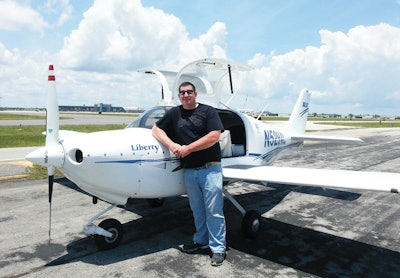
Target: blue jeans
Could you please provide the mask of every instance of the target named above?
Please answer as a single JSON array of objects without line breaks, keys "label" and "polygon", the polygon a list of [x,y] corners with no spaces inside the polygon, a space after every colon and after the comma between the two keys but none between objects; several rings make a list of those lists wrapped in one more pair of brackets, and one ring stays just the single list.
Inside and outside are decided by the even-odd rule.
[{"label": "blue jeans", "polygon": [[184,173],[184,177],[190,205],[194,217],[196,232],[193,237],[194,241],[201,244],[209,244],[210,248],[213,253],[224,253],[226,249],[226,230],[225,219],[223,211],[222,175],[222,169],[220,164],[203,169],[185,169]]}]

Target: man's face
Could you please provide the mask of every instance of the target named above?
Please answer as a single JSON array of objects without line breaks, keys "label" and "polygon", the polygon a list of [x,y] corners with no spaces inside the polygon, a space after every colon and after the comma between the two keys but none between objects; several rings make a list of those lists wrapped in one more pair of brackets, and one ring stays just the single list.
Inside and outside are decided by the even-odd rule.
[{"label": "man's face", "polygon": [[181,86],[178,95],[181,103],[185,109],[192,109],[196,107],[196,101],[197,93],[195,92],[194,91],[192,86],[190,85],[186,86]]}]

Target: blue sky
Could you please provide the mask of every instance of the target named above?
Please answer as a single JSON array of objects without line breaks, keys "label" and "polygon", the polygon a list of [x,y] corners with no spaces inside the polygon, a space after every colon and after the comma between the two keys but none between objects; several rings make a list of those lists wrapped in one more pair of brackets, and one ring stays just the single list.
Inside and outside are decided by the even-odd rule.
[{"label": "blue sky", "polygon": [[55,64],[60,105],[92,105],[99,102],[110,103],[115,106],[135,106],[147,108],[157,103],[159,85],[136,74],[136,69],[149,68],[176,71],[191,61],[207,57],[225,58],[254,66],[252,74],[235,84],[240,85],[240,93],[232,104],[236,108],[266,109],[273,112],[290,112],[299,92],[305,87],[313,91],[310,112],[324,113],[400,115],[400,84],[397,80],[400,75],[400,0],[325,1],[309,0],[284,1],[258,0],[241,1],[209,0],[184,2],[176,0],[108,0],[88,1],[68,0],[22,1],[0,0],[0,106],[44,107],[45,103],[45,93],[48,64]]},{"label": "blue sky", "polygon": [[400,26],[400,6],[396,1],[386,0],[381,1],[367,0],[339,1],[305,0],[278,1],[274,0],[228,1],[207,0],[203,1],[192,1],[187,5],[183,5],[182,1],[176,0],[167,1],[161,0],[143,0],[143,4],[159,8],[166,12],[178,16],[186,27],[191,37],[196,37],[206,32],[210,25],[218,21],[224,22],[227,26],[227,52],[241,62],[245,62],[256,53],[268,53],[272,51],[276,54],[282,54],[298,48],[304,48],[309,45],[320,45],[319,30],[324,29],[347,32],[351,28],[358,25],[373,25],[385,22],[395,26]]}]

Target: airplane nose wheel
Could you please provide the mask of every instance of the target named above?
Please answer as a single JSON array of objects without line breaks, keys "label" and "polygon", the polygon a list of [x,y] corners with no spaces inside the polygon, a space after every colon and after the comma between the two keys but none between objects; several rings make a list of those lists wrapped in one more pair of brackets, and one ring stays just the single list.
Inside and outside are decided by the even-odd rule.
[{"label": "airplane nose wheel", "polygon": [[261,229],[261,225],[262,221],[261,216],[259,212],[254,210],[251,210],[246,212],[243,218],[242,223],[242,231],[245,236],[249,238],[256,238],[258,235]]},{"label": "airplane nose wheel", "polygon": [[111,233],[112,233],[112,237],[108,237],[101,235],[95,234],[94,236],[96,245],[101,249],[105,250],[114,248],[119,245],[119,244],[122,240],[123,236],[123,226],[118,220],[109,218],[111,219],[106,219],[101,222],[98,226]]}]

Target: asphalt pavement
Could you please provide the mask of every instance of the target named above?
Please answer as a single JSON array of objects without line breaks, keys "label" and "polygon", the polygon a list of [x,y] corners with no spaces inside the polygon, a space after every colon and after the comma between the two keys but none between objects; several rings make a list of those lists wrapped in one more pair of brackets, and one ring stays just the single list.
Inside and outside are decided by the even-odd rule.
[{"label": "asphalt pavement", "polygon": [[[102,202],[93,206],[91,197],[84,194],[72,183],[65,179],[56,179],[53,197],[51,239],[49,243],[49,208],[46,180],[30,180],[20,178],[0,181],[0,277],[68,277],[72,276],[87,277],[400,277],[400,194],[347,190],[336,190],[271,184],[267,186],[240,182],[230,185],[228,189],[246,209],[255,209],[261,211],[263,227],[259,236],[252,240],[244,238],[241,233],[241,215],[227,199],[224,205],[227,223],[228,257],[221,267],[211,267],[209,253],[190,255],[179,252],[179,245],[190,239],[193,232],[193,219],[185,196],[169,197],[161,208],[151,208],[145,200],[131,200],[125,208],[115,208],[107,214],[107,218],[112,217],[122,221],[125,231],[124,240],[117,248],[103,252],[96,248],[93,238],[82,234],[82,226],[94,215],[108,205]],[[400,146],[398,142],[400,128],[384,129],[356,129],[336,131],[319,131],[327,135],[360,136],[367,142],[363,145],[307,144],[302,151],[284,156],[275,164],[283,166],[400,172]],[[0,158],[5,153],[0,148]],[[18,157],[24,156],[24,149]]]}]

